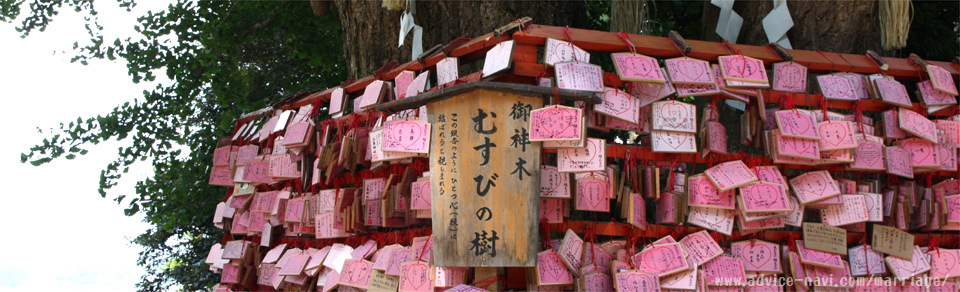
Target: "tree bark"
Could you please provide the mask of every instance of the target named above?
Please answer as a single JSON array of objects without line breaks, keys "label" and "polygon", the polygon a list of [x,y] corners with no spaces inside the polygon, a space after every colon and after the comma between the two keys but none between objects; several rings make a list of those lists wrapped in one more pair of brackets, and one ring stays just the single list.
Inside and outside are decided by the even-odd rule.
[{"label": "tree bark", "polygon": [[[786,4],[793,19],[794,25],[787,34],[794,49],[819,50],[830,52],[864,54],[868,48],[887,55],[893,51],[882,51],[878,13],[879,9],[876,1],[868,0],[826,1],[806,1],[788,0]],[[768,43],[761,21],[773,8],[773,1],[737,1],[732,8],[744,19],[737,44],[764,45]],[[723,41],[715,32],[720,9],[705,1],[704,6],[702,38],[709,41]]]},{"label": "tree bark", "polygon": [[[584,3],[577,1],[416,1],[415,23],[423,27],[423,46],[424,51],[437,44],[445,44],[465,34],[475,37],[488,33],[499,27],[524,16],[531,16],[534,23],[552,25],[568,25],[572,27],[583,27],[587,24]],[[401,11],[388,10],[381,7],[381,1],[360,1],[336,0],[334,4],[343,28],[344,51],[349,76],[358,78],[371,74],[379,67],[392,61],[403,63],[410,60],[412,33],[408,34],[404,46],[397,48]]]}]

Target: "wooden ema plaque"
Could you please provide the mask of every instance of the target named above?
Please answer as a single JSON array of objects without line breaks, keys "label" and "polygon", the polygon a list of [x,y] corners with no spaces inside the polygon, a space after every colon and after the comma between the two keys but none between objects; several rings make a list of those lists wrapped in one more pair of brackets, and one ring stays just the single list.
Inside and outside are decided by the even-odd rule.
[{"label": "wooden ema plaque", "polygon": [[430,120],[434,128],[430,142],[430,170],[434,247],[434,265],[444,267],[532,267],[536,265],[537,256],[540,174],[540,144],[528,141],[529,112],[522,109],[542,107],[542,98],[478,89],[427,104]]}]

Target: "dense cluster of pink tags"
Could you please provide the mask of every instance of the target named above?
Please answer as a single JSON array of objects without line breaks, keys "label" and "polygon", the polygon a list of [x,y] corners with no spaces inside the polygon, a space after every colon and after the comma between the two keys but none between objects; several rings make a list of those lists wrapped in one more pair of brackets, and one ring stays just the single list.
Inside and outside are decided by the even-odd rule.
[{"label": "dense cluster of pink tags", "polygon": [[[777,109],[766,109],[760,89],[804,93],[808,90],[807,68],[795,62],[775,63],[770,77],[762,61],[740,55],[720,56],[715,64],[687,57],[660,60],[632,52],[611,54],[614,66],[627,88],[604,87],[603,69],[590,63],[590,53],[566,41],[547,38],[543,62],[552,68],[555,76],[538,80],[540,85],[598,93],[603,102],[592,106],[553,104],[529,111],[529,141],[557,151],[557,164],[540,166],[540,217],[546,223],[562,223],[572,210],[619,213],[620,218],[642,230],[652,225],[693,225],[706,230],[644,243],[614,239],[598,244],[595,235],[582,237],[568,229],[562,239],[547,242],[527,274],[529,291],[773,291],[798,290],[879,291],[900,290],[958,291],[960,250],[915,245],[913,235],[902,230],[960,231],[960,180],[925,182],[911,180],[926,172],[957,171],[957,149],[960,145],[960,116],[934,120],[914,110],[905,86],[887,75],[843,72],[816,76],[816,90],[827,100],[878,99],[895,107],[882,113],[879,121],[861,115],[794,108],[791,101]],[[205,262],[222,277],[215,291],[229,291],[232,284],[254,283],[263,289],[341,291],[482,291],[469,267],[436,267],[432,260],[433,241],[430,236],[413,238],[411,246],[387,245],[371,240],[352,246],[338,243],[320,248],[297,248],[271,239],[281,236],[309,236],[326,239],[351,237],[377,227],[403,227],[429,221],[432,209],[429,170],[410,167],[394,177],[365,177],[352,187],[297,192],[301,184],[327,185],[349,165],[364,165],[371,170],[413,163],[417,157],[430,157],[431,126],[426,106],[375,119],[338,134],[343,124],[314,122],[321,104],[274,112],[239,126],[229,144],[215,150],[209,184],[234,187],[228,199],[217,207],[213,222],[233,235],[260,238],[260,243],[243,238],[214,244]],[[586,128],[627,130],[642,136],[638,141],[661,153],[727,153],[727,129],[720,121],[716,100],[702,111],[699,125],[697,106],[668,97],[719,96],[748,103],[755,99],[761,109],[744,112],[740,128],[744,144],[763,148],[774,163],[808,165],[811,169],[787,179],[779,167],[759,165],[755,159],[726,161],[694,174],[672,168],[662,189],[659,166],[607,165],[606,141],[588,137]],[[374,105],[423,93],[430,88],[430,72],[403,71],[393,81],[375,80],[352,100],[352,113],[370,113]],[[930,65],[925,80],[917,83],[917,95],[928,114],[956,105],[957,87],[946,69]],[[788,226],[803,228],[803,239],[777,243],[754,240],[725,243],[737,225],[741,236]],[[513,41],[504,41],[488,51],[481,76],[488,77],[510,68]],[[458,59],[450,56],[437,63],[434,78],[440,86],[456,82],[460,76]],[[822,165],[838,165],[851,172],[883,172],[906,180],[852,178],[816,168]],[[342,87],[333,90],[325,113],[335,118],[346,114],[349,97]],[[846,231],[864,232],[871,229],[872,239],[848,248]],[[647,203],[653,204],[655,222],[647,222]],[[312,178],[302,175],[312,165]]]}]

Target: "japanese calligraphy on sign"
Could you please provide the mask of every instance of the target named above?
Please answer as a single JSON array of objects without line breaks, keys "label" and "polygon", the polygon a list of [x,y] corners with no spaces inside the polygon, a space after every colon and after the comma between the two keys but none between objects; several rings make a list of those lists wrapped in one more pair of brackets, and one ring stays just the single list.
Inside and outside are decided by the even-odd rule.
[{"label": "japanese calligraphy on sign", "polygon": [[431,133],[430,145],[431,193],[433,228],[435,244],[434,263],[438,266],[484,266],[491,267],[514,266],[534,266],[537,259],[536,241],[539,210],[539,197],[526,195],[540,192],[540,143],[531,143],[529,139],[530,109],[542,107],[542,99],[513,94],[478,90],[428,104],[428,108],[435,131]]}]

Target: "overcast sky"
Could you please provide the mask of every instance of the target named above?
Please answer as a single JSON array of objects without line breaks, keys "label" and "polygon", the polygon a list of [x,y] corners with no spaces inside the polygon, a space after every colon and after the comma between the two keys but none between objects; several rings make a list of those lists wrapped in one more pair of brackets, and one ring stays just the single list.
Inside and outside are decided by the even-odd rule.
[{"label": "overcast sky", "polygon": [[[72,160],[61,159],[39,167],[20,163],[20,154],[49,136],[37,132],[37,126],[43,129],[58,128],[59,123],[107,113],[116,106],[141,96],[150,84],[133,84],[122,62],[94,61],[88,66],[69,63],[73,42],[87,38],[80,15],[65,7],[45,32],[36,32],[22,40],[12,24],[0,23],[0,92],[3,98],[3,113],[0,117],[6,138],[0,145],[0,168],[3,174],[4,188],[0,201],[0,221],[3,225],[0,245],[3,255],[0,265],[0,291],[132,291],[144,271],[136,263],[139,247],[130,244],[130,240],[148,228],[141,216],[125,217],[122,208],[110,199],[119,194],[132,194],[134,183],[146,177],[151,169],[149,163],[139,163],[106,198],[101,198],[97,191],[100,172],[108,163],[116,158],[121,143],[110,142],[91,147],[88,155]],[[140,1],[135,11],[130,13],[116,7],[115,1],[96,2],[109,43],[117,36],[133,36],[136,17],[149,9],[163,9],[168,1]]]}]

